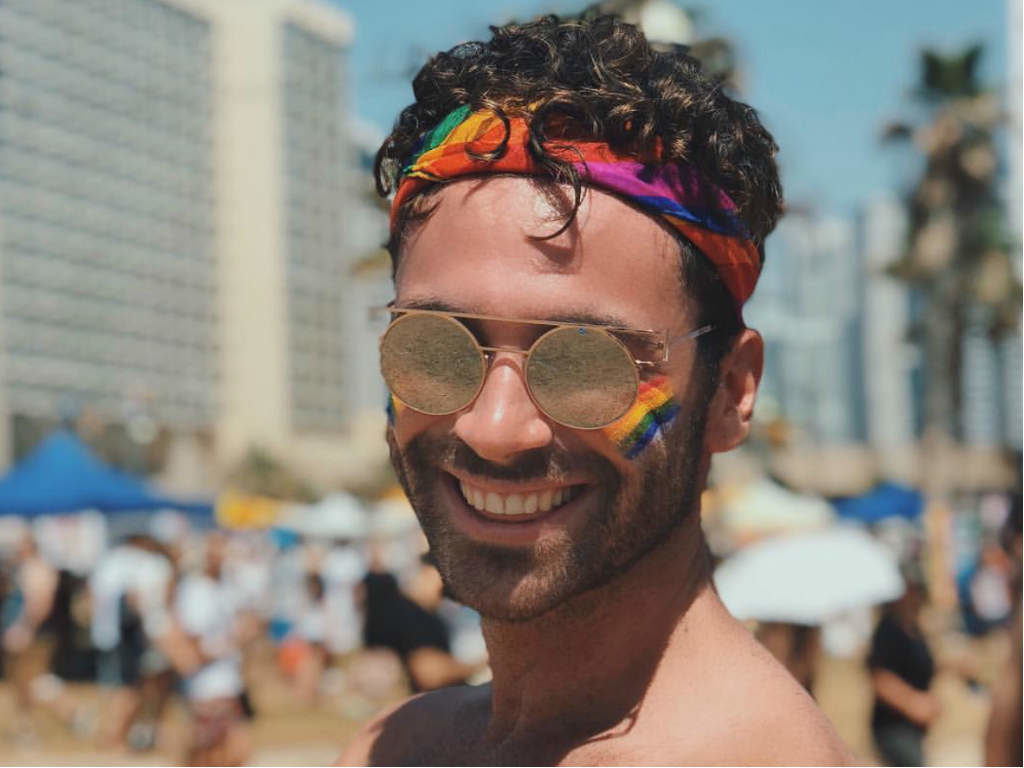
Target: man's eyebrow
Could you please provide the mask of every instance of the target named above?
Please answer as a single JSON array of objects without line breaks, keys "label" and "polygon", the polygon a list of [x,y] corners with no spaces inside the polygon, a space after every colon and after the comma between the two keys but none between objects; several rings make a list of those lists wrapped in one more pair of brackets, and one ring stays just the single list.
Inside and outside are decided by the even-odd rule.
[{"label": "man's eyebrow", "polygon": [[587,325],[593,325],[627,329],[633,327],[621,318],[613,315],[580,310],[582,311],[557,313],[547,319],[564,323]]},{"label": "man's eyebrow", "polygon": [[461,314],[491,316],[497,319],[517,319],[530,320],[542,323],[548,321],[571,324],[592,325],[626,329],[631,328],[630,324],[620,317],[613,315],[583,310],[556,313],[540,318],[505,318],[484,312],[473,306],[459,306],[439,299],[421,298],[401,302],[401,309],[416,309],[446,312],[454,314]]},{"label": "man's eyebrow", "polygon": [[457,307],[439,299],[424,298],[422,299],[412,299],[401,302],[395,302],[395,309],[416,309],[447,312],[454,313],[467,313],[469,310]]}]

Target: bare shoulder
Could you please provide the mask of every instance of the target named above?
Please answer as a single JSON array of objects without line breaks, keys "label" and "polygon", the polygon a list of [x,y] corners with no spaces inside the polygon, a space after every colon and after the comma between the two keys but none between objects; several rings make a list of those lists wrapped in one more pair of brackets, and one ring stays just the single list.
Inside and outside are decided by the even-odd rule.
[{"label": "bare shoulder", "polygon": [[730,713],[719,721],[725,725],[718,742],[720,750],[716,762],[734,764],[791,765],[849,765],[855,762],[854,756],[843,743],[834,727],[805,689],[752,636],[744,651],[732,666],[732,672],[723,675],[719,701],[720,711],[726,710]]},{"label": "bare shoulder", "polygon": [[340,766],[369,766],[376,743],[385,724],[391,716],[416,698],[412,697],[390,707],[384,710],[362,726],[344,748],[335,765]]},{"label": "bare shoulder", "polygon": [[465,714],[480,698],[481,693],[478,687],[460,686],[413,696],[387,709],[363,726],[346,747],[336,765],[353,766],[427,764],[436,762],[432,755],[440,745],[455,745],[446,735],[453,723],[464,721]]},{"label": "bare shoulder", "polygon": [[855,763],[854,757],[842,741],[834,727],[807,692],[791,679],[773,691],[765,691],[746,728],[748,737],[734,743],[738,753],[734,762],[748,764],[755,763],[767,765],[850,765]]}]

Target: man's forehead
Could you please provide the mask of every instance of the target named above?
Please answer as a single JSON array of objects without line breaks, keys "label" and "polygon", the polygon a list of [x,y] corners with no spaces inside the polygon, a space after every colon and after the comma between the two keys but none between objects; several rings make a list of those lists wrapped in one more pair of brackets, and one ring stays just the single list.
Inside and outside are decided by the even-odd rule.
[{"label": "man's forehead", "polygon": [[636,327],[639,306],[643,316],[662,315],[654,309],[680,305],[678,241],[658,221],[609,194],[589,189],[574,220],[557,237],[546,237],[562,228],[571,209],[570,188],[558,187],[552,196],[550,188],[526,177],[496,176],[467,179],[448,184],[431,197],[429,215],[404,241],[396,281],[399,300],[438,301],[461,311],[508,316],[515,310],[494,312],[495,306],[510,302],[527,318],[533,301],[549,320],[554,309],[562,311],[569,322],[583,322],[580,314],[613,321],[609,324]]},{"label": "man's forehead", "polygon": [[[575,191],[571,186],[546,179],[514,174],[483,174],[445,183],[431,196],[429,220],[437,220],[443,227],[451,228],[457,219],[468,219],[472,222],[489,225],[488,230],[506,235],[513,234],[519,239],[538,240],[562,247],[579,247],[579,241],[616,230],[625,222],[629,230],[645,231],[653,242],[673,243],[673,238],[656,218],[640,211],[613,194],[594,188],[582,187],[578,209],[572,217],[576,201]],[[573,224],[563,227],[570,216]]]}]

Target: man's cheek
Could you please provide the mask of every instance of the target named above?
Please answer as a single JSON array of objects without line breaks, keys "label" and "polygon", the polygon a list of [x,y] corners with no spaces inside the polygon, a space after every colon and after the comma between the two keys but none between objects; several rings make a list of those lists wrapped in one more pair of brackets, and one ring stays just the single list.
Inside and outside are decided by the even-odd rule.
[{"label": "man's cheek", "polygon": [[[424,469],[420,460],[416,459],[415,453],[407,450],[415,435],[411,434],[406,435],[402,438],[401,433],[409,432],[405,425],[408,416],[402,414],[396,414],[394,421],[389,418],[389,424],[385,435],[391,463],[399,483],[409,500],[416,498],[416,487],[422,482]],[[406,413],[416,413],[410,411],[406,408]]]},{"label": "man's cheek", "polygon": [[665,431],[680,411],[680,406],[673,394],[668,377],[663,376],[641,382],[637,399],[628,412],[620,419],[602,430],[603,434],[616,445],[621,455],[630,460],[637,458],[652,445],[664,439]]},{"label": "man's cheek", "polygon": [[436,421],[436,417],[429,416],[415,411],[407,406],[400,400],[393,395],[389,393],[386,409],[388,420],[389,429],[399,447],[405,446],[408,442],[428,428],[432,423]]}]

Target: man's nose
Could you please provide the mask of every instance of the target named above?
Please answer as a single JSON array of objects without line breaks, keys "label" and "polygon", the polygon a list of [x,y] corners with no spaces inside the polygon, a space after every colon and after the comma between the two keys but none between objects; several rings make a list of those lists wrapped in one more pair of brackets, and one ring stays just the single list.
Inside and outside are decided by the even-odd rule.
[{"label": "man's nose", "polygon": [[523,377],[520,357],[506,353],[498,353],[490,367],[479,395],[470,407],[456,418],[454,429],[456,435],[482,458],[497,463],[510,462],[518,453],[546,446],[553,438],[551,428],[529,396]]}]

